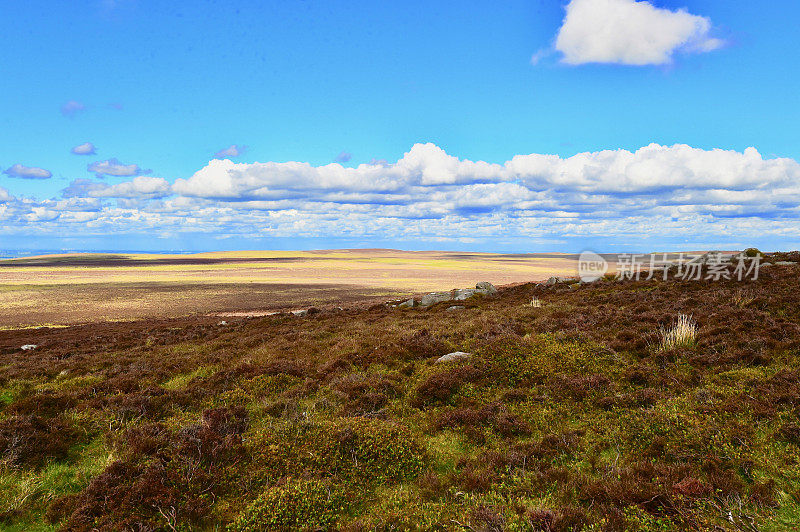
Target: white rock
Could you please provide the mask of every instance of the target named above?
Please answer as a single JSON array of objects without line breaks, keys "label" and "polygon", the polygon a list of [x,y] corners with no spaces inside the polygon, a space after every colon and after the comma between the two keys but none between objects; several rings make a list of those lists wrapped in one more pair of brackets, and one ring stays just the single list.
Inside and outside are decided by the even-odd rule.
[{"label": "white rock", "polygon": [[455,305],[447,308],[446,311],[454,311],[464,309],[465,307],[461,305]]},{"label": "white rock", "polygon": [[436,303],[447,301],[451,301],[453,298],[453,294],[450,292],[441,292],[437,293],[430,293],[421,297],[420,306],[425,307],[430,306]]},{"label": "white rock", "polygon": [[21,346],[21,349],[25,351],[36,349],[39,346],[35,344],[27,344]]},{"label": "white rock", "polygon": [[485,292],[481,290],[473,289],[457,289],[453,291],[453,295],[452,300],[461,301],[469,298],[479,293],[483,294]]},{"label": "white rock", "polygon": [[295,310],[290,312],[295,316],[302,317],[307,315],[309,311],[305,310]]},{"label": "white rock", "polygon": [[415,306],[415,302],[413,298],[410,298],[410,299],[401,303],[396,306],[399,308],[412,308]]},{"label": "white rock", "polygon": [[442,363],[466,360],[470,359],[473,355],[471,353],[457,351],[445,355],[436,360],[436,363]]},{"label": "white rock", "polygon": [[227,326],[228,324],[228,322],[224,320],[223,320],[218,323],[219,326]]},{"label": "white rock", "polygon": [[796,262],[788,261],[778,261],[774,263],[776,264],[774,265],[785,266],[789,266],[798,264]]}]

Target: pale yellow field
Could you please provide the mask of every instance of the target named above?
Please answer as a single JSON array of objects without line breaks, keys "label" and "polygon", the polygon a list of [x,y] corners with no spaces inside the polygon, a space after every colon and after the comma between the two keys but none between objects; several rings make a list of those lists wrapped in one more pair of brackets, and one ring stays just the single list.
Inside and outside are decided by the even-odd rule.
[{"label": "pale yellow field", "polygon": [[327,250],[298,252],[282,251],[217,252],[188,255],[55,255],[0,261],[0,327],[72,324],[103,320],[119,320],[220,312],[251,312],[376,300],[416,293],[471,286],[485,279],[497,285],[541,280],[553,275],[575,275],[576,269],[575,256],[555,254],[526,255],[444,252],[412,252],[392,250]]}]

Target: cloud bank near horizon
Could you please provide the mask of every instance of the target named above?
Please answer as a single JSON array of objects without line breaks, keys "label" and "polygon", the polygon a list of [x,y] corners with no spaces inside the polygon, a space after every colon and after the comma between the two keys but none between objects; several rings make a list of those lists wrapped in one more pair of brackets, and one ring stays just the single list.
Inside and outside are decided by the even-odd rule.
[{"label": "cloud bank near horizon", "polygon": [[666,236],[694,241],[716,241],[754,238],[769,232],[777,238],[796,239],[800,231],[800,163],[790,158],[765,158],[754,148],[737,151],[651,144],[632,152],[622,149],[580,153],[570,157],[542,154],[518,155],[502,164],[456,158],[432,143],[416,144],[395,163],[377,161],[352,167],[336,163],[317,166],[300,162],[239,163],[215,158],[189,178],[173,180],[140,175],[116,184],[90,179],[75,179],[59,198],[43,200],[17,198],[3,188],[0,192],[0,235],[75,234],[96,235],[155,234],[167,237],[190,234],[211,239],[238,238],[338,238],[406,242],[424,241],[485,243],[498,239],[543,242],[598,238],[661,240]]}]

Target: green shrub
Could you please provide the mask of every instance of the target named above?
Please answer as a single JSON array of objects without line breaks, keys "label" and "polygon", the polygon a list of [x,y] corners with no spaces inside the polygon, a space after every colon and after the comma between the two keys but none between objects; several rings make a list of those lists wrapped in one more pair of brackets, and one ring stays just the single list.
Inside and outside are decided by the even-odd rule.
[{"label": "green shrub", "polygon": [[324,482],[317,480],[301,480],[289,478],[283,485],[270,487],[259,495],[227,529],[234,531],[289,530],[306,529],[322,529],[331,527],[339,516],[347,507],[346,500],[342,493],[330,487]]},{"label": "green shrub", "polygon": [[327,422],[317,425],[308,425],[298,432],[284,434],[271,432],[261,437],[257,437],[250,443],[251,451],[263,470],[274,472],[275,476],[294,475],[307,471],[317,474],[337,475],[348,480],[370,483],[407,480],[415,477],[423,470],[425,462],[424,450],[407,430],[397,425],[383,421],[364,418],[348,418],[335,422]]},{"label": "green shrub", "polygon": [[486,358],[496,366],[506,383],[513,386],[544,382],[551,376],[561,374],[582,374],[606,371],[617,365],[600,353],[598,348],[590,343],[570,340],[560,340],[550,335],[544,334],[526,336],[522,338],[512,337],[502,337],[488,344],[483,350]]}]

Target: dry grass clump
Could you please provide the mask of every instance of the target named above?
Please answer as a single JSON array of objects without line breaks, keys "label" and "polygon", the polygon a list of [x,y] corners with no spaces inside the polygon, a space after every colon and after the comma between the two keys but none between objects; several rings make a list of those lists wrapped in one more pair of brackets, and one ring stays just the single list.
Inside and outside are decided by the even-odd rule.
[{"label": "dry grass clump", "polygon": [[755,296],[753,295],[752,291],[742,290],[740,289],[735,292],[732,297],[732,300],[735,305],[740,308],[743,308],[747,306],[755,300]]},{"label": "dry grass clump", "polygon": [[664,351],[679,348],[690,347],[695,345],[698,328],[697,322],[693,319],[691,315],[679,314],[676,324],[670,328],[666,328],[662,327],[659,332],[660,336],[660,341],[659,348]]},{"label": "dry grass clump", "polygon": [[542,306],[542,300],[535,296],[533,296],[530,301],[528,305],[529,306],[533,308],[541,308]]}]

